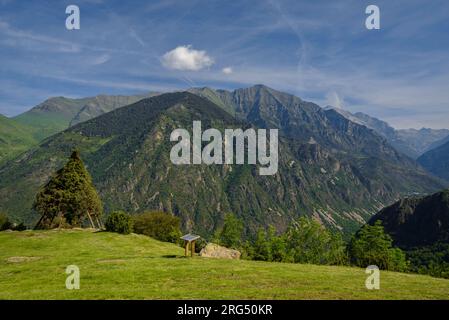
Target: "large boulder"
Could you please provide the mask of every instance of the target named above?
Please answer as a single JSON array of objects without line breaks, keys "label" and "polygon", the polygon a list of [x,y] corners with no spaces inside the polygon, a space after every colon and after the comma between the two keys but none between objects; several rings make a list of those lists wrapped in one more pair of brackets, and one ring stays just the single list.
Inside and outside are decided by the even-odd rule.
[{"label": "large boulder", "polygon": [[216,244],[212,243],[208,243],[200,252],[200,256],[205,257],[217,258],[230,259],[240,259],[241,254],[239,251],[220,246]]}]

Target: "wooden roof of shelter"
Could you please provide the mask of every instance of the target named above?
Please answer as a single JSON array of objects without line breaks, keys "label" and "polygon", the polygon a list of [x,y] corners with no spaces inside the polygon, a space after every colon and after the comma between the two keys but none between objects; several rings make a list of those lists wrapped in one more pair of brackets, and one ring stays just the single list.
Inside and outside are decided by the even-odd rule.
[{"label": "wooden roof of shelter", "polygon": [[181,237],[181,239],[189,242],[196,240],[202,237],[200,237],[200,236],[192,234],[188,233],[190,234],[187,234]]}]

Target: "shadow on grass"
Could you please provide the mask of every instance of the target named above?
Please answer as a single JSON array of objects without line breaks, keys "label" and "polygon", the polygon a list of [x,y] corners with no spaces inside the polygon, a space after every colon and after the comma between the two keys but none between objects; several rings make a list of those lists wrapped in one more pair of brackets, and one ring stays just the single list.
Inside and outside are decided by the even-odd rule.
[{"label": "shadow on grass", "polygon": [[163,255],[162,258],[173,259],[177,259],[175,258],[182,259],[189,258],[189,257],[178,255]]}]

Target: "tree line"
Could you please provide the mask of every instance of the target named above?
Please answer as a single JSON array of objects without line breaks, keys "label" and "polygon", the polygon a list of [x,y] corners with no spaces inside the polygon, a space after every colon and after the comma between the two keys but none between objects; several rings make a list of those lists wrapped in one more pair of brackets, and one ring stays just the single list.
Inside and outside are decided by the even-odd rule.
[{"label": "tree line", "polygon": [[401,249],[394,247],[392,238],[386,234],[380,220],[373,225],[364,225],[359,231],[354,234],[349,242],[345,243],[340,233],[329,231],[316,221],[305,217],[301,217],[292,223],[286,232],[278,234],[273,226],[259,229],[254,239],[250,240],[243,240],[244,222],[231,213],[225,217],[223,227],[216,231],[213,241],[224,246],[240,250],[244,258],[248,259],[275,262],[284,262],[332,265],[352,265],[365,268],[369,265],[376,265],[381,269],[405,272],[410,268],[405,254]]}]

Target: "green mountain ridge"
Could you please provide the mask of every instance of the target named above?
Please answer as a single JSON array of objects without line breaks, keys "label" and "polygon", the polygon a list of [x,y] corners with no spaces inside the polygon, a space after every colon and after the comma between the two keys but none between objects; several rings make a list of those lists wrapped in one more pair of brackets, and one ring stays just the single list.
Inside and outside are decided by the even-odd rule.
[{"label": "green mountain ridge", "polygon": [[125,96],[99,95],[94,97],[75,99],[63,97],[54,97],[48,99],[26,112],[12,118],[7,118],[4,116],[0,115],[0,164],[1,164],[13,158],[48,137],[64,130],[76,124],[90,119],[118,108],[157,94],[152,92],[143,95]]},{"label": "green mountain ridge", "polygon": [[[443,188],[442,182],[430,176],[413,161],[395,151],[384,139],[365,127],[354,123],[334,112],[324,110],[314,104],[263,86],[233,91],[208,91],[223,102],[221,106],[191,93],[183,92],[164,94],[123,107],[78,124],[45,140],[41,144],[0,168],[0,210],[4,210],[17,220],[24,219],[30,224],[38,219],[30,210],[35,193],[62,164],[74,147],[80,148],[83,159],[105,204],[106,210],[124,209],[132,213],[152,209],[162,209],[180,216],[185,230],[210,235],[222,222],[223,216],[228,212],[233,212],[244,220],[248,233],[252,233],[259,227],[271,224],[282,230],[300,215],[313,216],[327,226],[345,231],[354,230],[382,207],[407,194],[431,192]],[[211,127],[220,129],[251,126],[280,129],[279,170],[275,176],[259,176],[257,166],[241,165],[219,166],[215,165],[175,166],[169,160],[170,147],[175,143],[169,142],[170,132],[176,128],[191,129],[193,120],[202,120],[204,129]],[[236,117],[232,116],[226,109],[235,111]]]},{"label": "green mountain ridge", "polygon": [[386,232],[391,235],[396,245],[402,248],[407,249],[432,245],[438,242],[449,242],[449,189],[424,197],[415,197],[403,199],[390,206],[383,209],[380,212],[370,219],[369,223],[372,224],[379,220],[381,220]]},{"label": "green mountain ridge", "polygon": [[0,164],[9,160],[28,149],[33,145],[37,144],[37,141],[32,136],[32,130],[29,126],[24,125],[2,115],[0,115]]},{"label": "green mountain ridge", "polygon": [[32,133],[35,140],[40,141],[54,134],[62,131],[76,124],[90,119],[115,109],[138,101],[145,98],[155,95],[157,93],[150,93],[143,95],[128,96],[100,95],[91,97],[75,99],[63,97],[56,97],[48,99],[26,112],[12,118],[17,122],[27,126],[33,129]]},{"label": "green mountain ridge", "polygon": [[84,121],[94,118],[98,116],[116,109],[136,102],[145,98],[151,97],[156,95],[159,93],[149,93],[145,95],[123,96],[119,96],[101,95],[91,98],[78,112],[71,120],[69,126],[72,126]]},{"label": "green mountain ridge", "polygon": [[73,99],[62,97],[54,97],[46,100],[28,111],[13,118],[17,122],[28,126],[34,129],[33,132],[33,136],[40,141],[56,133],[67,129],[72,118],[76,115],[79,110],[88,100],[88,98],[78,99]]}]

